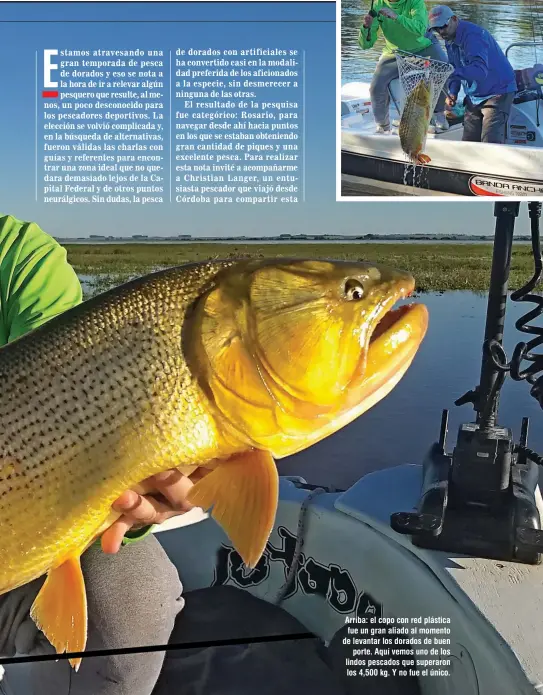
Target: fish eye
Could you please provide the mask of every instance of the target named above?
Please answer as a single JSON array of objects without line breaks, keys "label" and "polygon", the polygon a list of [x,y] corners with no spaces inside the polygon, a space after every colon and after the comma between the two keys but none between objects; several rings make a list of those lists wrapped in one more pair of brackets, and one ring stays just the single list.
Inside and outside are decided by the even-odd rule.
[{"label": "fish eye", "polygon": [[351,278],[346,281],[344,289],[344,293],[346,297],[349,301],[358,301],[364,298],[364,288],[362,284],[359,280]]}]

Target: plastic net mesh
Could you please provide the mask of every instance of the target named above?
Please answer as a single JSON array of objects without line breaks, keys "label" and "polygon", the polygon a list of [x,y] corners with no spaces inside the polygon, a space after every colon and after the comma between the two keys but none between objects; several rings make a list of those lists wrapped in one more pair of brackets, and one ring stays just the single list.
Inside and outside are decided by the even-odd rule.
[{"label": "plastic net mesh", "polygon": [[448,78],[452,73],[454,69],[450,64],[417,55],[396,51],[396,58],[399,71],[400,83],[400,115],[403,114],[405,103],[408,96],[416,87],[422,79],[429,81],[430,85],[431,102],[430,113],[433,113],[440,93],[444,86]]}]

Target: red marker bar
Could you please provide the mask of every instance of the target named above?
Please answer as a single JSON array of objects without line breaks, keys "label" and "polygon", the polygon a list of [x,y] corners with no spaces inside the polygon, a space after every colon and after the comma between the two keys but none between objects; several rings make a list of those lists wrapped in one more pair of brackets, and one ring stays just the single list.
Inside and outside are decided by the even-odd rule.
[{"label": "red marker bar", "polygon": [[42,97],[47,98],[58,98],[59,94],[59,92],[57,91],[43,91],[42,93]]}]

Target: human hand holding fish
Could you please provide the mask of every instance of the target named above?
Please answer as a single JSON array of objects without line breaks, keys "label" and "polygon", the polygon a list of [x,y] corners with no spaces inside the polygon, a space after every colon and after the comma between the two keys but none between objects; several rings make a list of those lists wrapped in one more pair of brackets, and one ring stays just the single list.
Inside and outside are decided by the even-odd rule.
[{"label": "human hand holding fish", "polygon": [[194,507],[187,500],[188,493],[197,481],[211,471],[199,467],[191,476],[183,475],[178,469],[172,469],[152,476],[142,483],[137,490],[127,490],[113,503],[112,509],[123,514],[101,535],[101,544],[104,552],[110,554],[118,552],[121,547],[123,539],[128,531],[148,526],[160,524],[171,518],[185,513]]},{"label": "human hand holding fish", "polygon": [[366,14],[363,20],[362,26],[367,29],[368,28],[372,25],[373,21],[373,19],[372,15],[368,14]]}]

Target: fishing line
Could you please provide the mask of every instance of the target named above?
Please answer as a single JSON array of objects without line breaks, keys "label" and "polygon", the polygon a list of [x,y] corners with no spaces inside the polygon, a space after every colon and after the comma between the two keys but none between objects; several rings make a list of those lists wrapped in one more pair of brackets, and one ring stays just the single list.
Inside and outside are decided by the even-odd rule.
[{"label": "fishing line", "polygon": [[[204,641],[154,646],[101,650],[91,650],[82,652],[20,657],[0,658],[0,664],[29,663],[43,661],[52,661],[65,660],[78,657],[87,658],[101,656],[142,653],[161,651],[167,652],[176,650],[254,644],[259,643],[313,639],[317,637],[313,632],[302,632],[283,635],[274,635],[250,638],[237,638],[225,640]],[[280,588],[274,603],[278,605],[283,601],[298,568],[303,549],[306,524],[307,510],[311,502],[316,496],[329,491],[321,487],[315,487],[310,491],[301,504],[298,522],[298,529],[294,555],[284,583]],[[72,681],[72,670],[70,667],[68,695],[71,693]]]},{"label": "fishing line", "polygon": [[228,646],[299,640],[304,639],[314,639],[318,636],[310,632],[300,632],[281,635],[271,635],[247,638],[247,637],[222,640],[212,640],[171,644],[122,648],[114,649],[94,650],[57,654],[47,654],[36,656],[4,657],[0,659],[0,665],[8,664],[29,663],[44,661],[56,661],[77,658],[86,658],[102,656],[111,656],[127,654],[136,654],[162,651],[166,652],[178,650]]}]

